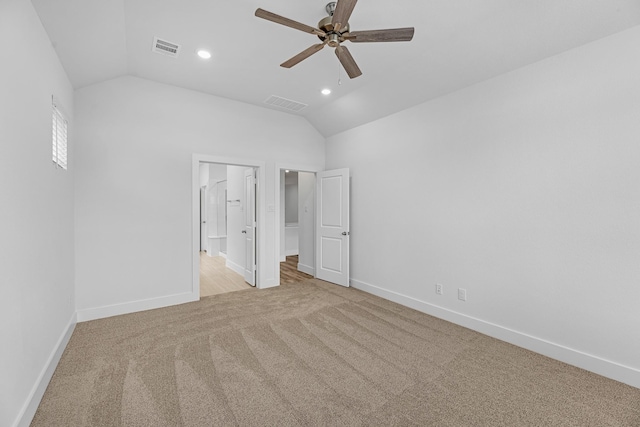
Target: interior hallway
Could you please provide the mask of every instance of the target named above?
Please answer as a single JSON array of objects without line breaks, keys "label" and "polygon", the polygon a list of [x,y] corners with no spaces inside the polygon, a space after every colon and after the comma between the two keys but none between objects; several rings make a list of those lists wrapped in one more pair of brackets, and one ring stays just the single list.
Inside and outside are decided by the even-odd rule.
[{"label": "interior hallway", "polygon": [[226,259],[221,256],[210,257],[204,251],[200,251],[200,298],[204,297],[241,290],[251,289],[252,287],[244,281],[244,277],[225,266]]},{"label": "interior hallway", "polygon": [[284,284],[297,282],[313,278],[311,275],[301,272],[297,270],[298,256],[294,255],[295,256],[287,256],[286,261],[280,263],[280,283]]}]

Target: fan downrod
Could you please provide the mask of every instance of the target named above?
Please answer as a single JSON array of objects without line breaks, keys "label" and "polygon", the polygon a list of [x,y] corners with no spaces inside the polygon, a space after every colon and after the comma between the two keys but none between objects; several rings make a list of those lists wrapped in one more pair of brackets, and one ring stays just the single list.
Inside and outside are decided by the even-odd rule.
[{"label": "fan downrod", "polygon": [[335,11],[337,2],[331,2],[326,5],[325,9],[329,16],[332,17]]}]

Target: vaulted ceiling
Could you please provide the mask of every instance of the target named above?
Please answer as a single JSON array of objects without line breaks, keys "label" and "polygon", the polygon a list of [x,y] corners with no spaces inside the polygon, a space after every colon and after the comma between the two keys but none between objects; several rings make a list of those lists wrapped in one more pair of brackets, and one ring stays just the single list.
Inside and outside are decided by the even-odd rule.
[{"label": "vaulted ceiling", "polygon": [[[325,136],[329,136],[570,49],[640,24],[640,1],[633,0],[359,0],[350,19],[351,31],[414,26],[416,33],[412,42],[347,44],[363,73],[359,78],[349,80],[330,47],[326,48],[290,69],[281,68],[279,64],[319,41],[315,36],[255,17],[255,9],[261,8],[312,26],[325,16],[325,0],[31,0],[75,89],[121,76],[130,75],[278,110],[263,101],[274,95],[309,105],[298,112],[284,111],[304,117]],[[182,46],[176,58],[153,53],[151,48],[155,36]],[[195,53],[200,47],[210,50],[213,57],[203,61]],[[323,87],[333,90],[329,96],[320,94]]]}]

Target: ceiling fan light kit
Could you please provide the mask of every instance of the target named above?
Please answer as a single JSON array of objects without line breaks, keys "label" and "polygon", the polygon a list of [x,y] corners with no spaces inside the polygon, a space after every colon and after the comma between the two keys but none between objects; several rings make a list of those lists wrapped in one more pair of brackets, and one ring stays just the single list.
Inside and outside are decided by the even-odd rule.
[{"label": "ceiling fan light kit", "polygon": [[335,52],[340,62],[350,78],[355,78],[363,74],[347,48],[341,44],[347,40],[354,43],[365,42],[380,42],[411,41],[414,34],[414,27],[391,29],[360,31],[350,32],[349,19],[358,0],[340,0],[326,4],[325,8],[329,15],[318,22],[317,28],[312,27],[259,8],[255,11],[255,16],[308,33],[315,35],[320,39],[321,43],[313,45],[281,64],[285,68],[290,68],[324,48],[325,44],[335,48]]}]

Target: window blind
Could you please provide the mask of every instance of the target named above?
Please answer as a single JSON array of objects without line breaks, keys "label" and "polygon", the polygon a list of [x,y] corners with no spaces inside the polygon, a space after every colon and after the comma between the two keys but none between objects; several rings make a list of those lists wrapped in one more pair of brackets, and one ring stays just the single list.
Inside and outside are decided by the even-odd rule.
[{"label": "window blind", "polygon": [[68,125],[62,114],[53,102],[52,107],[52,161],[58,166],[66,170],[67,168],[67,129]]}]

